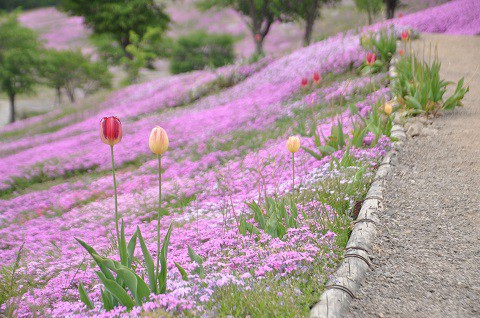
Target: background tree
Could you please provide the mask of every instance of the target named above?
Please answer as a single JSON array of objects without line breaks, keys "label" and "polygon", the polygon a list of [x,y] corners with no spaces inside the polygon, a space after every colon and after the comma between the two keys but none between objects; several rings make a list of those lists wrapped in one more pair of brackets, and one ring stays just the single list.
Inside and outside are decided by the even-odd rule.
[{"label": "background tree", "polygon": [[311,43],[314,24],[316,19],[320,17],[321,6],[328,4],[332,4],[341,1],[339,0],[291,0],[287,1],[281,1],[284,6],[282,10],[286,15],[291,15],[295,18],[303,20],[305,23],[305,31],[303,41],[303,45],[307,46]]},{"label": "background tree", "polygon": [[19,7],[23,9],[30,9],[39,7],[43,7],[56,5],[61,1],[59,0],[0,0],[0,10],[10,11],[14,10]]},{"label": "background tree", "polygon": [[358,10],[366,12],[368,16],[368,24],[372,24],[373,20],[373,17],[379,13],[381,11],[383,3],[383,0],[355,0],[355,3]]},{"label": "background tree", "polygon": [[128,52],[127,47],[131,44],[130,39],[130,32],[132,31],[142,38],[150,27],[154,27],[165,32],[170,21],[169,17],[164,11],[164,7],[153,0],[62,0],[61,7],[70,14],[75,15],[83,16],[87,25],[91,27],[96,34],[103,34],[110,35],[119,45],[127,58],[132,59],[132,55]]},{"label": "background tree", "polygon": [[235,58],[234,47],[235,38],[227,34],[209,34],[202,31],[196,31],[180,37],[174,45],[170,59],[170,71],[174,74],[196,70],[201,70],[207,67],[217,68],[234,62]]},{"label": "background tree", "polygon": [[15,99],[17,95],[27,93],[33,92],[33,88],[37,80],[37,71],[39,63],[39,50],[40,44],[35,32],[18,24],[16,13],[0,16],[0,91],[6,93],[10,102],[10,122],[15,122]]},{"label": "background tree", "polygon": [[164,32],[160,29],[155,27],[149,27],[143,36],[141,37],[133,31],[130,32],[130,43],[126,49],[132,58],[122,57],[119,61],[126,66],[127,72],[127,77],[124,84],[128,84],[136,82],[139,76],[140,68],[148,68],[153,69],[153,62],[156,57],[168,57],[172,44],[170,43],[170,39],[163,37]]},{"label": "background tree", "polygon": [[285,7],[281,0],[202,0],[198,3],[198,7],[203,10],[207,10],[213,8],[223,8],[230,7],[239,13],[240,13],[251,32],[255,43],[256,53],[258,55],[264,55],[263,42],[269,31],[272,24],[276,21],[284,21],[288,20],[289,14],[283,10]]},{"label": "background tree", "polygon": [[399,4],[400,1],[396,0],[385,0],[386,10],[386,19],[390,19],[394,18],[395,10]]},{"label": "background tree", "polygon": [[101,88],[109,88],[111,83],[112,76],[108,70],[107,66],[103,63],[99,62],[92,62],[79,51],[67,51],[45,50],[42,56],[42,61],[40,69],[40,74],[45,83],[56,90],[57,100],[60,104],[62,97],[62,90],[66,93],[72,103],[75,102],[75,91],[81,89],[85,94],[89,94]]}]

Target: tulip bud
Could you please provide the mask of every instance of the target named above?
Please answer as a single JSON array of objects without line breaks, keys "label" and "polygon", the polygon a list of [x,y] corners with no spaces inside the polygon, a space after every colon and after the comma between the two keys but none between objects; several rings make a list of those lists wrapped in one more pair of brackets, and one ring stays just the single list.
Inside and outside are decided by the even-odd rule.
[{"label": "tulip bud", "polygon": [[321,79],[321,75],[317,72],[315,72],[313,76],[313,81],[317,86],[320,83]]},{"label": "tulip bud", "polygon": [[149,139],[149,146],[152,152],[156,154],[161,155],[167,151],[168,149],[169,144],[169,140],[167,134],[165,130],[159,126],[158,126],[153,129],[152,130]]},{"label": "tulip bud", "polygon": [[260,42],[261,40],[261,35],[260,34],[256,34],[255,33],[254,38],[256,42]]},{"label": "tulip bud", "polygon": [[371,52],[368,52],[366,56],[366,61],[367,65],[371,66],[375,63],[376,59],[376,54]]},{"label": "tulip bud", "polygon": [[409,37],[409,33],[408,30],[403,30],[405,31],[402,31],[401,35],[401,39],[406,42],[407,41]]},{"label": "tulip bud", "polygon": [[103,117],[100,122],[100,136],[103,143],[113,146],[117,144],[121,141],[122,137],[122,127],[121,122],[118,117],[115,116]]},{"label": "tulip bud", "polygon": [[384,110],[385,112],[388,116],[392,113],[393,109],[392,103],[391,102],[387,102],[384,106]]},{"label": "tulip bud", "polygon": [[309,82],[307,78],[303,78],[301,82],[301,86],[304,87],[306,87],[307,86]]},{"label": "tulip bud", "polygon": [[405,53],[404,49],[399,49],[398,53],[399,53],[400,56],[403,56]]},{"label": "tulip bud", "polygon": [[286,144],[287,150],[291,152],[292,153],[294,153],[298,151],[300,147],[300,141],[299,137],[295,136],[290,136],[292,137],[289,137]]}]

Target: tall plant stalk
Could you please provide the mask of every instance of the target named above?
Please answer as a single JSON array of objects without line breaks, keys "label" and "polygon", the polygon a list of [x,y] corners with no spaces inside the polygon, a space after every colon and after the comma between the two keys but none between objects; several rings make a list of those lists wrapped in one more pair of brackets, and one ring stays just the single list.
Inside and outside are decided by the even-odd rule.
[{"label": "tall plant stalk", "polygon": [[157,254],[156,273],[156,277],[158,277],[160,264],[160,254],[161,250],[160,245],[160,224],[161,218],[162,196],[162,184],[161,171],[162,167],[161,162],[161,155],[157,154],[158,164],[159,189],[158,203],[157,220]]},{"label": "tall plant stalk", "polygon": [[110,146],[111,150],[112,172],[114,187],[115,208],[115,223],[116,229],[117,245],[119,248],[120,244],[119,230],[118,215],[118,206],[117,189],[116,178],[115,174],[114,159],[114,154],[113,145]]},{"label": "tall plant stalk", "polygon": [[292,194],[294,193],[295,187],[295,158],[294,160],[295,156],[293,152],[292,154]]}]

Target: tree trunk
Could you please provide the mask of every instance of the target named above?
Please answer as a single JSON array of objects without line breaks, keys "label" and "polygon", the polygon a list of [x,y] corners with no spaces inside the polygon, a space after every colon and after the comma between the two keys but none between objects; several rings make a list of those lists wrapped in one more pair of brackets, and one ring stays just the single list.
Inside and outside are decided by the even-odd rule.
[{"label": "tree trunk", "polygon": [[264,54],[263,48],[263,44],[264,38],[260,37],[260,39],[255,39],[255,49],[256,55],[260,56]]},{"label": "tree trunk", "polygon": [[303,42],[303,46],[305,47],[310,45],[312,37],[313,28],[315,19],[307,19],[306,22],[305,32]]},{"label": "tree trunk", "polygon": [[11,94],[9,95],[10,105],[10,123],[16,122],[15,121],[15,94]]},{"label": "tree trunk", "polygon": [[58,87],[56,89],[56,98],[59,106],[60,104],[61,106],[62,100],[62,96],[61,89],[62,88]]},{"label": "tree trunk", "polygon": [[133,56],[128,52],[126,48],[130,43],[129,38],[127,37],[122,36],[120,40],[120,44],[123,50],[125,57],[126,57],[130,60],[133,60]]},{"label": "tree trunk", "polygon": [[319,0],[317,0],[312,2],[311,7],[307,16],[305,20],[306,24],[304,37],[303,42],[303,46],[307,46],[311,43],[314,24],[316,19],[319,14],[319,8],[320,4]]},{"label": "tree trunk", "polygon": [[71,88],[71,89],[67,87],[66,90],[66,91],[71,103],[75,103],[75,88]]},{"label": "tree trunk", "polygon": [[386,19],[390,19],[394,18],[395,10],[398,3],[398,0],[385,0],[386,6]]}]

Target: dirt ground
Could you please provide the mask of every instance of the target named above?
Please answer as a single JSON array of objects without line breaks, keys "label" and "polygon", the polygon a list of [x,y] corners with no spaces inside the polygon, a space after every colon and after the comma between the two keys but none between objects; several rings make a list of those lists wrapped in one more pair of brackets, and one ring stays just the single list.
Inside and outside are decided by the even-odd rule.
[{"label": "dirt ground", "polygon": [[[435,119],[430,127],[428,136],[421,136],[410,139],[400,153],[385,195],[385,210],[381,217],[382,226],[374,252],[374,271],[369,273],[360,293],[350,309],[350,317],[480,317],[480,76],[478,72],[470,84],[470,90],[464,101],[464,107]],[[419,53],[423,47],[422,41],[438,45],[438,55],[442,63],[442,74],[444,78],[455,82],[464,76],[470,82],[480,64],[480,37],[437,35],[425,35],[414,45]]]}]

